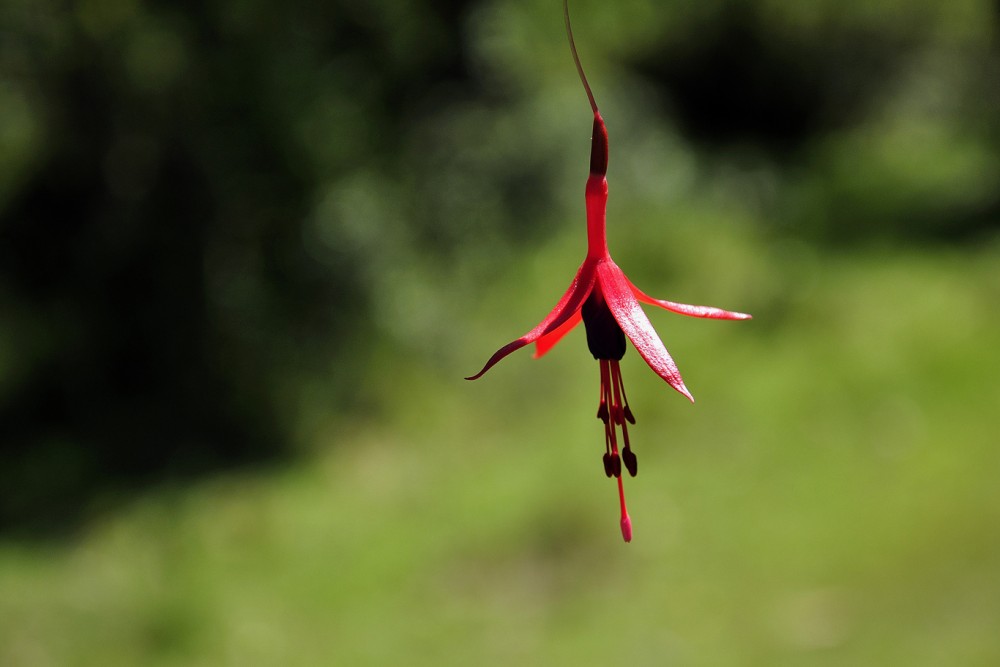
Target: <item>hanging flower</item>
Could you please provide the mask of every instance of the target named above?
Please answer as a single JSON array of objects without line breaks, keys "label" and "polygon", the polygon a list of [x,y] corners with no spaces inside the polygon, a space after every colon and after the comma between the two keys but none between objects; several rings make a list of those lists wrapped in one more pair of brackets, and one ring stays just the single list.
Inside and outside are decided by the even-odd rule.
[{"label": "hanging flower", "polygon": [[640,302],[692,317],[737,320],[751,319],[750,315],[712,307],[683,304],[650,297],[635,286],[609,255],[606,237],[608,134],[576,52],[567,9],[565,16],[572,54],[594,112],[590,173],[585,190],[588,242],[588,253],[568,289],[552,311],[531,331],[497,350],[478,373],[465,379],[476,380],[510,353],[532,343],[536,344],[536,357],[542,356],[582,320],[585,326],[589,350],[600,365],[600,395],[597,416],[604,424],[606,450],[603,459],[605,474],[617,479],[620,503],[622,536],[627,543],[632,540],[632,525],[627,511],[621,474],[622,462],[631,476],[637,474],[637,459],[631,448],[627,425],[636,423],[626,397],[619,364],[625,352],[627,338],[652,370],[676,390],[693,401],[673,360],[640,306]]}]

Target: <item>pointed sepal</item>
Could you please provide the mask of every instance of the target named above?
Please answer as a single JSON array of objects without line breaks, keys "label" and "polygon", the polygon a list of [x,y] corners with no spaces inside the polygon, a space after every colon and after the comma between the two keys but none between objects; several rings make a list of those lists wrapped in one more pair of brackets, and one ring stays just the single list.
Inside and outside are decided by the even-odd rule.
[{"label": "pointed sepal", "polygon": [[597,267],[597,278],[608,306],[622,330],[651,369],[655,372],[676,390],[693,402],[693,397],[684,384],[679,370],[643,311],[632,291],[630,283],[623,272],[611,259],[599,263]]},{"label": "pointed sepal", "polygon": [[535,327],[523,336],[498,349],[477,374],[465,378],[469,380],[478,379],[494,365],[508,355],[524,346],[535,342],[544,336],[556,330],[578,313],[594,285],[596,278],[596,262],[587,260],[581,266],[568,289],[552,311]]},{"label": "pointed sepal", "polygon": [[750,314],[733,311],[728,311],[717,307],[694,305],[678,303],[666,300],[656,299],[646,294],[638,288],[626,277],[625,279],[632,293],[641,302],[659,307],[675,313],[693,317],[712,319],[743,320],[753,319]]}]

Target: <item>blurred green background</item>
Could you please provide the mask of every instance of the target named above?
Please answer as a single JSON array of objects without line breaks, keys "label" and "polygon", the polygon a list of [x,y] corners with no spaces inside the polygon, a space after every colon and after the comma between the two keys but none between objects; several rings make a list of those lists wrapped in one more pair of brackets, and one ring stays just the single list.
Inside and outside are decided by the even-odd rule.
[{"label": "blurred green background", "polygon": [[713,322],[649,313],[699,402],[689,405],[628,352],[623,362],[642,473],[626,482],[636,539],[621,543],[614,486],[601,471],[602,433],[595,415],[598,373],[579,330],[540,362],[519,351],[473,385],[464,381],[498,347],[532,327],[560,296],[585,253],[583,206],[591,118],[565,43],[558,0],[245,1],[7,0],[0,9],[0,665],[454,665],[563,664],[714,665],[1000,665],[1000,388],[1000,3],[983,0],[574,2],[577,41],[611,134],[609,240],[617,261],[650,295],[753,312],[751,323]]}]

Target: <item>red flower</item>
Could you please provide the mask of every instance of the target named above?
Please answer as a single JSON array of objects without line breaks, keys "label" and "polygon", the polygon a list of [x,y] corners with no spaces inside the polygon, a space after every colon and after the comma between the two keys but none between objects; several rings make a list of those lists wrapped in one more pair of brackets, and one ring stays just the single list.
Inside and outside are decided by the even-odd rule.
[{"label": "red flower", "polygon": [[585,190],[589,252],[568,289],[553,310],[533,330],[497,350],[478,373],[465,379],[475,380],[509,354],[531,343],[536,345],[536,357],[542,356],[582,320],[586,329],[588,348],[600,364],[600,398],[597,416],[604,422],[606,449],[603,459],[606,475],[617,478],[621,513],[621,529],[625,542],[631,541],[632,529],[625,502],[621,473],[622,460],[631,477],[636,475],[638,462],[630,446],[627,425],[636,423],[626,398],[619,363],[626,349],[625,338],[630,341],[652,370],[676,390],[693,401],[674,362],[640,306],[641,302],[681,314],[701,318],[740,320],[752,318],[747,314],[728,311],[713,307],[690,305],[652,298],[637,288],[611,258],[606,241],[606,222],[608,143],[607,131],[577,57],[570,32],[571,48],[594,112],[590,173]]}]

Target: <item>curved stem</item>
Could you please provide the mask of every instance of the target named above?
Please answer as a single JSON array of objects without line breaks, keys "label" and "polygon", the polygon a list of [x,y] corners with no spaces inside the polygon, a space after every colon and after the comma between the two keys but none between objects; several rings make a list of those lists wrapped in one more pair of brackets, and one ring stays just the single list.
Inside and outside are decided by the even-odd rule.
[{"label": "curved stem", "polygon": [[571,25],[568,7],[568,0],[564,0],[564,15],[567,34],[571,51],[575,65],[582,83],[585,89],[592,110],[596,113],[599,111],[592,91],[579,58],[572,30]]}]

